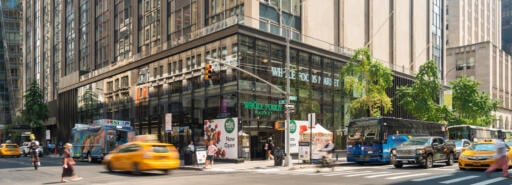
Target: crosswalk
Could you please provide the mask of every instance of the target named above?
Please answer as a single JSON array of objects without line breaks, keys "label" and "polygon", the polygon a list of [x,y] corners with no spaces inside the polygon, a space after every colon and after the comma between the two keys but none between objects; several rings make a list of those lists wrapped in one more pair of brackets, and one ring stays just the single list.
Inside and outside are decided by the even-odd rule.
[{"label": "crosswalk", "polygon": [[[289,170],[269,169],[257,169],[252,171],[253,173],[279,175],[297,175],[304,176],[309,175],[314,176],[337,177],[335,176],[350,178],[383,179],[391,181],[395,181],[399,180],[411,182],[411,184],[460,184],[477,185],[508,184],[512,183],[506,178],[497,176],[490,178],[485,177],[482,172],[471,173],[467,174],[461,172],[455,169],[445,169],[439,168],[435,169],[423,170],[420,172],[413,170],[408,171],[398,170],[397,171],[389,169],[385,171],[377,169],[367,169],[343,168],[339,169],[337,168],[334,172],[327,169],[320,169],[323,171],[317,172],[317,169],[303,169],[287,171]],[[438,172],[442,170],[442,174]]]}]

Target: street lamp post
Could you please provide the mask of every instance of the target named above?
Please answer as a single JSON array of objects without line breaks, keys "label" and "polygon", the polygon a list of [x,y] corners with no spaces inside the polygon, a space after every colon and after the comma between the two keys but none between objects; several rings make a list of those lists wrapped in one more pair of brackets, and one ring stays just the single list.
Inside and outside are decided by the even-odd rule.
[{"label": "street lamp post", "polygon": [[[285,162],[285,166],[290,167],[294,166],[293,165],[292,161],[291,163],[290,148],[290,129],[290,111],[289,109],[285,109],[286,118],[285,129],[285,151],[286,155]],[[290,39],[288,35],[286,38],[286,63],[285,72],[286,76],[285,76],[287,84],[286,87],[286,105],[290,105],[290,45],[289,43]]]}]

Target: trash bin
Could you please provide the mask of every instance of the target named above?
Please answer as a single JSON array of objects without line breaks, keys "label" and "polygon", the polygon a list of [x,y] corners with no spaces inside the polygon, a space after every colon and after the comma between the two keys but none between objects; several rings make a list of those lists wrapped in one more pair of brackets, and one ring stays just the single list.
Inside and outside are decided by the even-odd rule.
[{"label": "trash bin", "polygon": [[276,146],[273,152],[274,156],[274,166],[282,166],[283,164],[283,160],[285,155],[284,153],[278,145],[277,148]]}]

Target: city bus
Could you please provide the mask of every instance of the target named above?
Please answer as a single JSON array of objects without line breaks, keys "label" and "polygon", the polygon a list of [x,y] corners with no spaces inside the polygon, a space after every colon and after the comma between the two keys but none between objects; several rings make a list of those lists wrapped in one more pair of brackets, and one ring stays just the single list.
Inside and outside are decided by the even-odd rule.
[{"label": "city bus", "polygon": [[395,148],[413,136],[437,136],[446,137],[446,124],[416,120],[388,117],[372,117],[353,120],[350,121],[348,126],[347,147],[347,161],[361,164],[366,163],[391,163],[391,154]]},{"label": "city bus", "polygon": [[509,132],[496,129],[477,126],[467,125],[455,125],[447,127],[448,134],[448,138],[451,140],[456,140],[467,139],[473,142],[478,141],[480,141],[486,139],[494,139],[503,138],[510,134]]}]

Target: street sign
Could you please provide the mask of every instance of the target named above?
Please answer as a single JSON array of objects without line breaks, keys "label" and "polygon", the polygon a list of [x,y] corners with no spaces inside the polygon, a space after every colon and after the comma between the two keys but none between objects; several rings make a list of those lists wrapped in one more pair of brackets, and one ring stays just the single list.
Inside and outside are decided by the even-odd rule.
[{"label": "street sign", "polygon": [[297,101],[297,96],[289,96],[289,100],[292,101]]},{"label": "street sign", "polygon": [[279,104],[286,104],[286,100],[279,100]]},{"label": "street sign", "polygon": [[291,104],[287,104],[286,106],[285,104],[285,108],[290,109],[294,109],[295,107],[295,106]]}]

